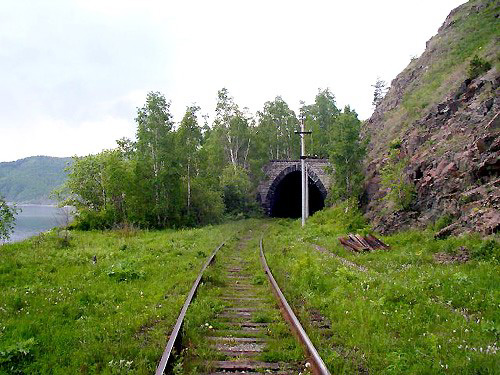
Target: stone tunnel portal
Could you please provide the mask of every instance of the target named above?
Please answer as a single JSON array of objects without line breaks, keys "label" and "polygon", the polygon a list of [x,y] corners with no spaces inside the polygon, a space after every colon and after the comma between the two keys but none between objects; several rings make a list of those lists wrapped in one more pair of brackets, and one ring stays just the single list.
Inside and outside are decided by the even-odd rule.
[{"label": "stone tunnel portal", "polygon": [[[266,215],[274,217],[288,217],[297,218],[301,216],[301,164],[300,160],[272,160],[263,167],[264,177],[258,187],[256,197]],[[330,184],[330,177],[328,171],[330,167],[327,159],[311,159],[306,159],[309,191],[309,210],[311,214],[323,208]]]},{"label": "stone tunnel portal", "polygon": [[[301,174],[300,169],[289,173],[281,179],[276,186],[274,193],[270,198],[269,211],[270,217],[284,217],[297,218],[301,217]],[[312,179],[308,176],[309,196],[309,213],[310,215],[324,208],[326,195],[320,189]]]}]

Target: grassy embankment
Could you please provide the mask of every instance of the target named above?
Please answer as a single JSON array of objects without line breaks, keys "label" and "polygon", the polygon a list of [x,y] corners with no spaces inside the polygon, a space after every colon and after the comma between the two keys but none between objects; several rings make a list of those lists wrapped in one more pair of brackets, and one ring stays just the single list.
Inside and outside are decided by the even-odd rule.
[{"label": "grassy embankment", "polygon": [[[411,231],[381,238],[391,246],[391,250],[354,254],[342,248],[337,241],[337,236],[352,232],[364,233],[367,229],[361,216],[342,206],[319,213],[312,217],[304,230],[300,229],[298,221],[280,220],[271,225],[265,237],[265,248],[270,265],[285,294],[299,310],[302,321],[308,321],[310,315],[318,313],[331,321],[331,335],[321,335],[308,328],[313,339],[332,372],[336,374],[369,373],[382,374],[498,374],[500,363],[497,351],[500,329],[500,266],[500,249],[498,238],[482,239],[474,235],[437,240],[433,239],[433,230]],[[453,254],[462,246],[466,246],[472,259],[465,263],[439,264],[434,260],[434,254],[441,252]],[[342,264],[337,258],[322,254],[313,247],[312,243],[320,245],[337,255],[366,268],[366,272]]]},{"label": "grassy embankment", "polygon": [[[498,237],[488,241],[473,235],[434,241],[432,230],[407,232],[382,238],[392,246],[391,250],[352,255],[337,244],[337,235],[368,230],[360,216],[342,206],[317,213],[302,230],[297,220],[266,221],[265,247],[269,264],[284,292],[304,322],[311,313],[321,315],[331,321],[331,335],[322,335],[304,324],[333,373],[351,374],[366,369],[371,373],[394,374],[494,374],[500,364],[498,359],[500,280]],[[217,244],[237,230],[247,229],[256,224],[248,220],[237,223],[192,230],[149,232],[73,232],[70,247],[61,248],[59,239],[52,234],[0,247],[0,373],[152,373],[185,297],[204,260]],[[208,322],[220,306],[209,293],[193,305],[201,315],[191,315],[191,325],[196,326]],[[468,248],[472,259],[465,264],[436,264],[433,255],[438,252],[454,253],[461,245]],[[312,242],[321,245],[333,253],[367,268],[366,272],[344,266],[339,260],[320,253],[312,247]],[[264,354],[268,359],[293,360],[299,354],[293,349],[283,358],[278,358],[281,348]],[[208,275],[207,284],[217,285],[217,265]],[[286,334],[285,326],[276,327],[276,334]],[[251,241],[257,257],[257,240]],[[256,277],[255,284],[264,282],[263,277]],[[91,261],[97,255],[97,265]]]},{"label": "grassy embankment", "polygon": [[[166,342],[166,336],[173,325],[188,292],[202,264],[215,247],[245,225],[244,221],[236,223],[190,230],[83,232],[72,232],[69,247],[61,247],[59,238],[54,234],[42,235],[23,242],[0,246],[0,374],[25,373],[57,374],[92,373],[114,374],[127,372],[143,374],[153,373]],[[93,264],[94,254],[98,263]]]}]

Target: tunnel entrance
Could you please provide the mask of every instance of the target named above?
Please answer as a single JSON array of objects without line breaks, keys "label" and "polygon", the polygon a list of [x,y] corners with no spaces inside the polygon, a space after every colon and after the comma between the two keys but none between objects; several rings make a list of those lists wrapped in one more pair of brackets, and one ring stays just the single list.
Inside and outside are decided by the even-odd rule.
[{"label": "tunnel entrance", "polygon": [[[301,171],[294,171],[287,174],[278,184],[275,189],[270,206],[270,217],[282,217],[297,218],[301,217]],[[325,206],[324,197],[317,185],[308,177],[309,195],[309,213],[310,215],[320,210]]]}]

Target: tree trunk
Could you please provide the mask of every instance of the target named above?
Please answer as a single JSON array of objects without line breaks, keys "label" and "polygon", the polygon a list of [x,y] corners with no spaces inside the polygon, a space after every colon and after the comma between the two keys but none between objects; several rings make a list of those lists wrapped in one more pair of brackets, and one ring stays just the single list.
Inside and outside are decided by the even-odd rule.
[{"label": "tree trunk", "polygon": [[244,159],[244,165],[246,168],[248,154],[249,152],[251,139],[249,137],[248,141],[247,148]]}]

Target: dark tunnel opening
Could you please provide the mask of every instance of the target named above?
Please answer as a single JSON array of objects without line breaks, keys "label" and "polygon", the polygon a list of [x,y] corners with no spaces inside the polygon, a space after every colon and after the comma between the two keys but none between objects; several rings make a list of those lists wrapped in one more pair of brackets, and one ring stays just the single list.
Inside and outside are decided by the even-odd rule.
[{"label": "dark tunnel opening", "polygon": [[[270,217],[297,218],[301,217],[301,171],[294,171],[285,176],[276,187],[272,200],[270,203]],[[309,193],[309,213],[310,215],[317,211],[321,210],[324,206],[324,198],[321,192],[314,182],[308,177]]]}]

